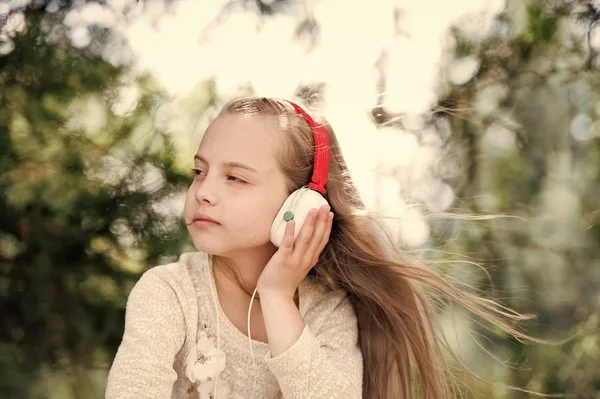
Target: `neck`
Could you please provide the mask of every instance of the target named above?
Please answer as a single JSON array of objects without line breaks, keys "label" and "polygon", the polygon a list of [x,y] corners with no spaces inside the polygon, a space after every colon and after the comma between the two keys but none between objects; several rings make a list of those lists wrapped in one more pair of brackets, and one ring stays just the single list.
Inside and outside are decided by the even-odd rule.
[{"label": "neck", "polygon": [[257,285],[257,282],[265,266],[277,250],[273,245],[269,244],[263,247],[256,248],[225,256],[213,256],[214,277],[218,286],[225,287],[232,287],[243,291],[251,297]]}]

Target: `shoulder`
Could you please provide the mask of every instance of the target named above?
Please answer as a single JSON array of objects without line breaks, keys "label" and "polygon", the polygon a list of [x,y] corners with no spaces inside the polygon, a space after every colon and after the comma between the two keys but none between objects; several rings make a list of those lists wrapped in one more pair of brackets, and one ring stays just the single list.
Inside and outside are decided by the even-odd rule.
[{"label": "shoulder", "polygon": [[193,280],[198,268],[204,266],[204,254],[198,253],[185,253],[180,256],[179,261],[171,263],[152,267],[142,274],[134,289],[144,289],[169,288],[176,292],[181,291],[185,291],[193,288]]},{"label": "shoulder", "polygon": [[142,274],[130,293],[127,307],[129,308],[133,305],[140,305],[140,307],[156,306],[164,310],[168,309],[173,310],[177,307],[181,307],[184,313],[187,306],[191,301],[195,302],[196,296],[193,280],[194,267],[202,264],[202,254],[190,253],[185,253],[180,256],[179,261],[171,263],[152,267]]},{"label": "shoulder", "polygon": [[314,329],[318,330],[326,325],[337,324],[356,325],[356,314],[348,293],[342,289],[332,290],[313,276],[309,276],[302,282],[302,298],[303,302],[301,312],[309,325]]}]

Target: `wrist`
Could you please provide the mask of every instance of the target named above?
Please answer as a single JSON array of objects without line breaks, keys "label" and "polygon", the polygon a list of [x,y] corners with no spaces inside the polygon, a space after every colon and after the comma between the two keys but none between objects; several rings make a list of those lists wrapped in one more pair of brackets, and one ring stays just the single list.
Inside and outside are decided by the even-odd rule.
[{"label": "wrist", "polygon": [[295,296],[295,292],[290,293],[283,290],[265,289],[267,288],[260,289],[260,287],[257,291],[262,304],[266,301],[273,302],[283,302],[294,301]]},{"label": "wrist", "polygon": [[294,295],[279,291],[266,291],[261,296],[261,308],[272,358],[278,356],[286,351],[296,342],[303,332],[305,325],[304,320],[294,299]]}]

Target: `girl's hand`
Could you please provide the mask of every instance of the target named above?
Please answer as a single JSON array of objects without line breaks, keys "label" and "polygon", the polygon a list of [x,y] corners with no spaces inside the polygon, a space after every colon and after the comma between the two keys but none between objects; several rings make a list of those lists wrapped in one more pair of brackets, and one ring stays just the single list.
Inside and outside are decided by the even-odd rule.
[{"label": "girl's hand", "polygon": [[328,242],[332,226],[333,214],[326,204],[319,209],[313,209],[308,215],[300,233],[294,242],[294,232],[295,224],[293,220],[287,223],[284,237],[281,246],[266,265],[257,282],[258,292],[261,298],[274,295],[293,299],[298,286],[318,260],[320,254]]}]

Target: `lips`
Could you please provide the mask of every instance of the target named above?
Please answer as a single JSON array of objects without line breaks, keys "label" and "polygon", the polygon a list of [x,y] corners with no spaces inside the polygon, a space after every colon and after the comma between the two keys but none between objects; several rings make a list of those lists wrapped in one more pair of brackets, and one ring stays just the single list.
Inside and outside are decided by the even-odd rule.
[{"label": "lips", "polygon": [[207,222],[217,224],[221,224],[215,220],[207,215],[205,214],[196,214],[195,216],[194,214],[193,222],[201,221],[202,222]]}]

